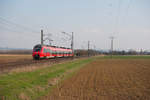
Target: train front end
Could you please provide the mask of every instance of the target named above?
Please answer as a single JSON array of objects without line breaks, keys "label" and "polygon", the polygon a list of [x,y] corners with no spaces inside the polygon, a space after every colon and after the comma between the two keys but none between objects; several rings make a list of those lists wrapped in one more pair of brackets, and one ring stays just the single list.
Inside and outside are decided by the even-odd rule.
[{"label": "train front end", "polygon": [[33,58],[33,59],[37,60],[40,59],[42,47],[39,43],[38,45],[36,45],[34,46],[32,54]]}]

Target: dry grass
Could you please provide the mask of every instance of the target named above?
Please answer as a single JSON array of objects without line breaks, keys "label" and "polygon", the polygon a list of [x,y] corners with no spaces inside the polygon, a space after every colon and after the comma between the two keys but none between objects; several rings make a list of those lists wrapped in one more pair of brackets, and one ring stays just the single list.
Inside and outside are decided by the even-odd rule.
[{"label": "dry grass", "polygon": [[13,54],[0,54],[0,65],[1,63],[5,63],[14,62],[20,60],[32,59],[32,55],[30,54],[27,55],[26,53],[26,55],[20,54],[21,55],[17,54],[19,55]]},{"label": "dry grass", "polygon": [[26,93],[20,93],[19,98],[22,100],[31,100],[28,98],[29,97],[24,94]]}]

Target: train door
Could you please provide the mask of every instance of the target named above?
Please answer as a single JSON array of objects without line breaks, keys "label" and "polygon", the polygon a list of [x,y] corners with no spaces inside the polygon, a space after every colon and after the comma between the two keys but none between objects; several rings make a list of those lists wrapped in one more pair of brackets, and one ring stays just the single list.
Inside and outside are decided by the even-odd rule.
[{"label": "train door", "polygon": [[44,57],[48,56],[47,55],[47,49],[45,47],[43,51]]},{"label": "train door", "polygon": [[47,47],[46,52],[46,56],[48,59],[49,55],[49,49]]}]

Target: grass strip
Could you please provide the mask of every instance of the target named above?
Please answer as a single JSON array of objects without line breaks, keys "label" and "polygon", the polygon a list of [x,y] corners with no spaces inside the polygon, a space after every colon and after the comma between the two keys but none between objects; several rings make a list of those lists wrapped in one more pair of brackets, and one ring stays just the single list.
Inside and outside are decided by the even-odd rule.
[{"label": "grass strip", "polygon": [[97,58],[104,59],[150,59],[150,55],[113,55],[111,58],[111,55],[106,55],[108,56],[102,56]]}]

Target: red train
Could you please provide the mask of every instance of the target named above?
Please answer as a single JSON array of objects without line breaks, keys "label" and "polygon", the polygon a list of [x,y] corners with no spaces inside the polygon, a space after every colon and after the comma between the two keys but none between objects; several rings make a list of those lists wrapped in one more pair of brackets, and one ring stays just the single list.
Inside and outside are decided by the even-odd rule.
[{"label": "red train", "polygon": [[47,58],[62,57],[73,57],[74,54],[73,53],[72,49],[68,48],[60,47],[53,46],[41,45],[39,44],[34,46],[32,55],[34,59]]}]

